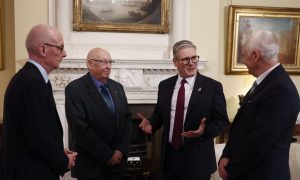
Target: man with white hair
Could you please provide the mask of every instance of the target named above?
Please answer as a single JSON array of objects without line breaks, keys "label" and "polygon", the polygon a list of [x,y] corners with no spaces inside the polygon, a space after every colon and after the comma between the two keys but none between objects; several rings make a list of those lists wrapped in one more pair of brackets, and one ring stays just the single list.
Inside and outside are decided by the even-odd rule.
[{"label": "man with white hair", "polygon": [[236,180],[290,180],[289,163],[289,152],[292,136],[292,132],[300,107],[300,102],[298,93],[294,84],[287,73],[278,61],[279,45],[277,38],[272,32],[265,30],[260,30],[251,35],[242,48],[242,52],[243,62],[247,67],[250,74],[257,78],[252,87],[241,102],[240,107],[233,121],[228,140],[219,163],[219,174],[223,179]]}]

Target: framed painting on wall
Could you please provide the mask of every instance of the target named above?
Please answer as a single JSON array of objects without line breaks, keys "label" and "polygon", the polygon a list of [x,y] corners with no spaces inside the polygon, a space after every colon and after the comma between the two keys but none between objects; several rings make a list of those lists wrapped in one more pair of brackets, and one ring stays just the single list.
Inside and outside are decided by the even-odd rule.
[{"label": "framed painting on wall", "polygon": [[253,32],[264,29],[272,31],[278,39],[279,43],[279,61],[284,67],[289,74],[300,74],[300,49],[299,44],[300,22],[300,9],[294,8],[283,8],[261,7],[237,6],[231,5],[229,8],[228,31],[227,42],[227,54],[225,68],[225,74],[248,74],[247,67],[242,63],[241,52],[241,48],[244,42]]},{"label": "framed painting on wall", "polygon": [[169,0],[73,0],[73,29],[76,31],[99,31],[122,32],[133,32],[156,33],[168,33],[169,29],[169,24],[168,20],[169,12]]}]

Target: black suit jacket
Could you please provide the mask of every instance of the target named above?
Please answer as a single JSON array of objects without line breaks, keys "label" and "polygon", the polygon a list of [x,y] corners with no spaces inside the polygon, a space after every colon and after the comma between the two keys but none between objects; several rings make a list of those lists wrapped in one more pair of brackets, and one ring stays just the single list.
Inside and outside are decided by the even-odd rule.
[{"label": "black suit jacket", "polygon": [[[218,82],[210,78],[204,76],[197,73],[195,82],[188,107],[184,127],[184,131],[194,130],[198,129],[202,118],[206,117],[206,126],[204,134],[198,138],[185,138],[183,150],[184,151],[185,161],[182,171],[185,173],[187,178],[196,178],[210,175],[212,173],[216,170],[216,162],[213,139],[221,133],[227,125],[228,121],[225,98],[223,92],[222,85]],[[174,88],[178,77],[177,75],[163,81],[159,85],[157,105],[150,120],[153,128],[153,133],[163,125],[162,143],[161,164],[162,171],[164,171],[166,151],[167,146],[169,142],[170,116],[171,108],[171,101]]]},{"label": "black suit jacket", "polygon": [[63,175],[67,171],[68,159],[64,152],[63,141],[63,132],[62,128],[53,97],[52,92],[47,86],[39,70],[32,64],[27,62],[23,68],[13,77],[8,86],[6,91],[4,103],[4,128],[2,152],[3,157],[3,172],[4,176],[0,179],[9,180],[59,180],[59,175]]},{"label": "black suit jacket", "polygon": [[[113,99],[115,107],[115,114],[111,113],[106,105],[104,100],[95,85],[89,73],[86,74],[86,75],[72,82],[67,86],[65,91],[66,99],[66,113],[69,126],[70,148],[78,153],[76,161],[76,165],[72,170],[72,176],[84,178],[93,178],[100,177],[103,173],[110,172],[120,173],[126,171],[126,158],[128,154],[128,149],[130,142],[131,120],[131,115],[128,108],[127,99],[125,93],[121,84],[110,79],[107,82],[107,84]],[[107,166],[107,162],[111,159],[113,153],[116,149],[122,152],[124,156],[120,165],[113,167]]]},{"label": "black suit jacket", "polygon": [[234,119],[230,132],[229,139],[224,149],[222,157],[228,157],[230,160],[227,169],[229,175],[229,179],[258,180],[290,180],[289,165],[289,150],[292,137],[292,132],[300,107],[299,95],[292,81],[281,65],[279,65],[257,86],[255,90],[250,96],[246,96]]}]

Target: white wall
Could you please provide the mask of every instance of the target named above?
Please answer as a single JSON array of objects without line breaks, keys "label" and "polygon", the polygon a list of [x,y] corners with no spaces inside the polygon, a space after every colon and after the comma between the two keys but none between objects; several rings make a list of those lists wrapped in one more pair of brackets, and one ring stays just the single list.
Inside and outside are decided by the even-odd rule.
[{"label": "white wall", "polygon": [[18,69],[23,66],[24,62],[26,61],[28,57],[27,52],[25,46],[25,42],[26,36],[29,31],[34,25],[42,23],[48,23],[48,0],[14,0],[15,6],[15,51],[16,65],[16,69]]},{"label": "white wall", "polygon": [[[254,78],[248,75],[225,75],[224,71],[226,48],[225,46],[227,33],[227,13],[228,5],[248,5],[263,6],[286,7],[296,7],[300,8],[300,0],[249,0],[191,0],[190,35],[190,39],[197,45],[199,54],[203,59],[208,61],[205,68],[202,73],[222,82],[227,102],[229,116],[231,119],[235,115],[238,104],[237,94],[244,94],[249,88],[254,79]],[[28,58],[24,44],[26,35],[29,29],[34,25],[38,23],[47,23],[48,13],[48,0],[14,0],[15,6],[15,34],[16,62],[22,62]],[[300,76],[291,76],[299,91],[300,89]],[[173,4],[174,2],[183,0],[173,0]]]},{"label": "white wall", "polygon": [[[238,107],[238,94],[245,94],[250,87],[255,78],[249,75],[225,75],[226,48],[227,34],[227,13],[229,4],[230,5],[265,6],[276,7],[287,7],[300,8],[300,0],[271,0],[213,0],[207,1],[191,0],[191,29],[190,27],[191,40],[195,42],[198,49],[198,53],[208,61],[207,65],[202,73],[218,80],[223,84],[224,91],[227,102],[227,109],[230,120],[234,117]],[[294,76],[291,76],[300,94],[300,76]]]}]

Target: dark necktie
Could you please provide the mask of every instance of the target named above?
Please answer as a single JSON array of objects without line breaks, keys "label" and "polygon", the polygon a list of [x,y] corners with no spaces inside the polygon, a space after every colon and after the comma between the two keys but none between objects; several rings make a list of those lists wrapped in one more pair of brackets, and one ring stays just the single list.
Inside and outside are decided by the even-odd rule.
[{"label": "dark necktie", "polygon": [[52,94],[53,94],[52,90],[52,86],[50,80],[48,80],[47,85],[51,93]]},{"label": "dark necktie", "polygon": [[109,92],[107,87],[105,86],[107,85],[100,85],[100,88],[101,94],[107,106],[110,110],[110,111],[114,113],[115,111],[114,105]]},{"label": "dark necktie", "polygon": [[252,95],[255,89],[258,85],[256,81],[255,80],[251,87],[249,91],[247,93],[242,99],[239,104],[241,105],[239,106],[243,106],[245,103],[246,102],[247,102],[250,96],[251,95]]},{"label": "dark necktie", "polygon": [[172,141],[172,147],[175,149],[179,149],[182,145],[182,137],[181,135],[183,131],[183,126],[184,110],[185,92],[184,83],[185,85],[186,81],[184,78],[181,82],[181,85],[178,92],[176,107],[175,114],[173,130]]},{"label": "dark necktie", "polygon": [[249,90],[249,94],[252,94],[257,86],[258,85],[256,81],[254,81],[254,83],[252,85],[251,89]]}]

